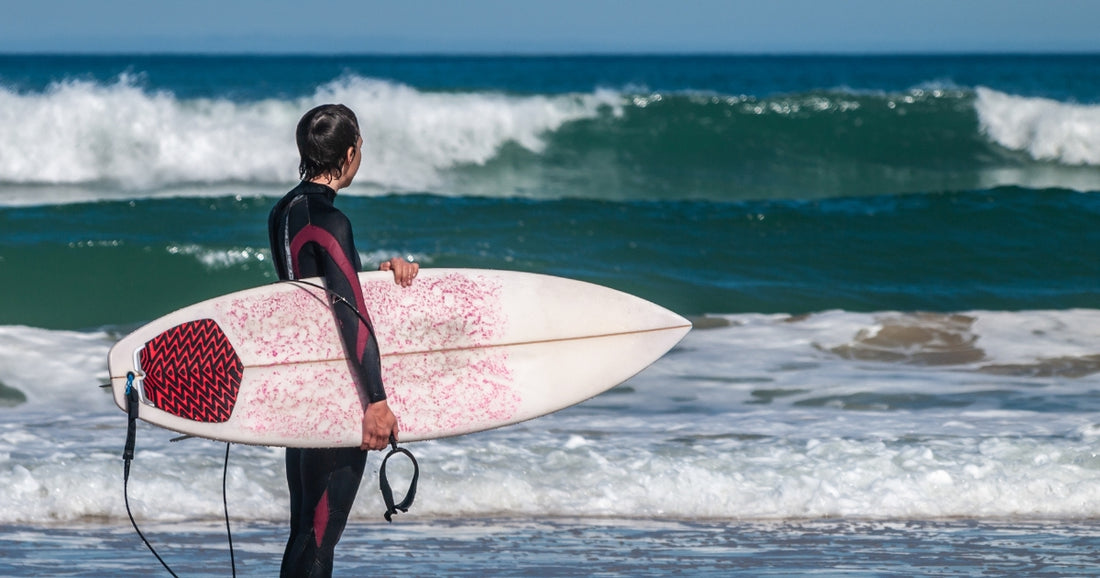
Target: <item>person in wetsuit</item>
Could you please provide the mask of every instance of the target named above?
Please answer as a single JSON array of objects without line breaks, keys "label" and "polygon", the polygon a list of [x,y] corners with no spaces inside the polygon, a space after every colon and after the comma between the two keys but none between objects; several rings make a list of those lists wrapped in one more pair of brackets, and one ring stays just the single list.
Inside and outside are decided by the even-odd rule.
[{"label": "person in wetsuit", "polygon": [[[281,566],[282,577],[331,576],[334,549],[343,531],[364,472],[367,450],[382,450],[398,432],[397,420],[388,406],[382,380],[379,353],[357,275],[361,266],[348,218],[333,205],[338,190],[349,186],[360,166],[362,141],[356,115],[344,105],[323,105],[306,112],[297,125],[296,138],[301,158],[299,169],[301,183],[276,203],[269,216],[269,234],[274,264],[280,280],[321,277],[330,293],[330,301],[351,371],[365,405],[362,426],[362,445],[357,448],[309,449],[287,448],[286,467],[291,503],[290,534]],[[410,286],[420,266],[397,257],[381,264],[380,269],[393,271],[396,284]]]}]

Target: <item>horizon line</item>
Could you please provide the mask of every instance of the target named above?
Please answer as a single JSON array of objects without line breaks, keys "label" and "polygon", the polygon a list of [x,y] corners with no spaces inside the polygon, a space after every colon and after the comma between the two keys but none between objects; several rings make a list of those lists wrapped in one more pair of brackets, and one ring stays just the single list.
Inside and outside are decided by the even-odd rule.
[{"label": "horizon line", "polygon": [[334,57],[437,58],[559,58],[582,57],[844,57],[999,56],[1100,56],[1100,48],[1088,50],[1043,49],[1039,50],[869,50],[827,50],[719,51],[702,50],[574,51],[404,51],[323,51],[289,52],[254,50],[205,51],[201,50],[10,50],[0,49],[0,56],[55,56],[68,57],[89,56],[102,57],[137,56],[224,57],[313,57],[330,58]]}]

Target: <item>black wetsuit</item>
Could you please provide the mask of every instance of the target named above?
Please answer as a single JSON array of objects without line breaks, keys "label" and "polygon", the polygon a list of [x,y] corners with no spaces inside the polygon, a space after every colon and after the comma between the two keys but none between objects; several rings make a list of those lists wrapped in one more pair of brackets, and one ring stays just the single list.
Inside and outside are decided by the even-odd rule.
[{"label": "black wetsuit", "polygon": [[[274,264],[280,279],[323,278],[326,287],[334,294],[355,305],[363,316],[363,320],[345,303],[334,297],[330,299],[353,376],[366,403],[385,399],[378,350],[369,321],[357,275],[361,266],[348,218],[332,205],[336,192],[330,187],[303,181],[275,205],[269,216],[269,233]],[[313,449],[287,448],[286,465],[291,504],[291,531],[281,568],[281,576],[331,576],[334,548],[344,528],[362,478],[367,452],[357,448]]]}]

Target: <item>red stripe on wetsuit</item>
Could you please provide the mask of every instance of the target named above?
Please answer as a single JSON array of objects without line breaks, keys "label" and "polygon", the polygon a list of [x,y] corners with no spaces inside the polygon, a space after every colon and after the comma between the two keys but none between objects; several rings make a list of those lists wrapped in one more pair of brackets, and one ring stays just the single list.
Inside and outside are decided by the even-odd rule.
[{"label": "red stripe on wetsuit", "polygon": [[363,318],[356,320],[361,329],[357,333],[355,353],[357,360],[362,360],[372,331],[371,327],[365,325],[363,319],[369,320],[362,289],[358,281],[358,276],[355,266],[349,261],[337,239],[328,231],[312,224],[307,224],[296,234],[290,244],[292,264],[292,269],[295,278],[300,278],[299,259],[299,253],[304,246],[309,243],[316,243],[330,256],[351,287],[353,292],[356,308]]}]

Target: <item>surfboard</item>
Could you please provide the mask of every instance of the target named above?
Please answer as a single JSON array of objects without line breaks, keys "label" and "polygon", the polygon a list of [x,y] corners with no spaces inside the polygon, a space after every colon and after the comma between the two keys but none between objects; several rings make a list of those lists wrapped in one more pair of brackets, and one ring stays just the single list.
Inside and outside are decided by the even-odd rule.
[{"label": "surfboard", "polygon": [[[585,401],[629,379],[669,351],[691,328],[690,322],[671,311],[630,294],[586,282],[533,273],[495,270],[424,268],[411,287],[399,287],[389,272],[363,272],[359,277],[381,354],[382,372],[389,405],[398,419],[401,441],[416,441],[468,434],[526,421]],[[240,291],[188,306],[151,322],[118,341],[109,352],[108,364],[115,403],[126,411],[126,390],[135,387],[140,399],[139,419],[187,435],[245,444],[296,447],[359,447],[364,403],[351,376],[330,304],[319,278],[301,282],[288,281]]]}]

